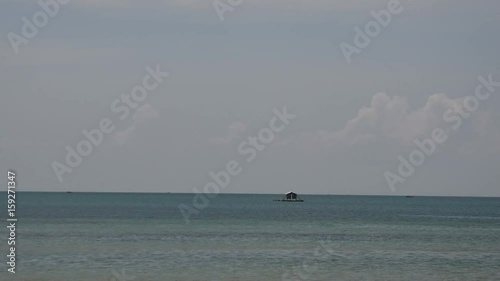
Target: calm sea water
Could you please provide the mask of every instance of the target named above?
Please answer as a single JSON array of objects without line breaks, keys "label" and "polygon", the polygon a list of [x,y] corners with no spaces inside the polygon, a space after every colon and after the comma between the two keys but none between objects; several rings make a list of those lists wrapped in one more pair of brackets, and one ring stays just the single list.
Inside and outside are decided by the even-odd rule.
[{"label": "calm sea water", "polygon": [[[500,280],[500,198],[392,197],[364,196],[302,196],[304,203],[283,203],[270,201],[280,195],[220,195],[210,201],[210,206],[191,218],[191,224],[186,224],[178,209],[179,203],[191,204],[193,194],[121,194],[99,193],[18,193],[17,274],[6,274],[7,234],[3,226],[0,244],[3,268],[0,280],[138,280],[336,280]],[[5,200],[1,200],[0,208],[6,210]]]}]

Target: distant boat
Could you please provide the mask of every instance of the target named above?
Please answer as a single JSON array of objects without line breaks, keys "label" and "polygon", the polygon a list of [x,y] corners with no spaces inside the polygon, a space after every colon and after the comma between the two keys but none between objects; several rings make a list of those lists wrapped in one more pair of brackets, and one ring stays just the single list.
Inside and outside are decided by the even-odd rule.
[{"label": "distant boat", "polygon": [[404,197],[408,198],[413,198],[416,196],[412,195],[408,195]]},{"label": "distant boat", "polygon": [[297,194],[291,191],[287,193],[286,193],[284,197],[280,199],[273,199],[273,201],[280,202],[304,202]]}]

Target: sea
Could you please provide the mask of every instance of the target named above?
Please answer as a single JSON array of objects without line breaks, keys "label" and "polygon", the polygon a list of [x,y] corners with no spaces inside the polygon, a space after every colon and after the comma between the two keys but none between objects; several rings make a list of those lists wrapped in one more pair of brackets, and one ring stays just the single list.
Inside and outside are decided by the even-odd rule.
[{"label": "sea", "polygon": [[18,192],[16,198],[16,274],[7,272],[8,239],[7,224],[7,194],[0,203],[4,219],[0,239],[2,267],[0,280],[53,281],[103,280],[110,281],[146,280],[211,281],[321,280],[420,280],[424,281],[463,280],[500,280],[500,198],[373,196],[300,195],[304,203],[272,202],[283,195],[220,194],[208,200],[208,205],[193,212],[187,221],[179,209],[179,205],[193,206],[193,194],[85,193],[56,193]]}]

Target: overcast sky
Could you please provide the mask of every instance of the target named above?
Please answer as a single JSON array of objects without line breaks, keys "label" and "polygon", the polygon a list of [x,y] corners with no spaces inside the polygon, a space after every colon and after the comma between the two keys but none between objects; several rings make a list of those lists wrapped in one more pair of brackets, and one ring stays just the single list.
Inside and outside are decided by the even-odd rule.
[{"label": "overcast sky", "polygon": [[[402,12],[392,16],[391,22],[348,64],[339,46],[343,42],[354,44],[355,27],[363,28],[373,18],[370,12],[387,8],[388,0],[286,0],[244,0],[220,19],[211,0],[162,1],[74,0],[64,6],[25,44],[20,44],[16,55],[8,38],[10,32],[22,36],[23,16],[31,21],[35,13],[42,10],[37,1],[3,0],[0,4],[0,172],[5,175],[8,168],[17,171],[19,190],[56,191],[190,192],[210,182],[209,172],[226,169],[226,162],[236,160],[242,172],[232,178],[224,193],[283,193],[292,189],[301,194],[397,194],[475,196],[500,196],[500,86],[455,130],[443,118],[443,113],[473,94],[479,83],[478,77],[493,74],[493,81],[500,81],[500,2],[496,0],[401,1]],[[384,175],[388,171],[398,176],[399,155],[406,159],[417,147],[414,141],[429,138],[435,128],[442,128],[449,138],[402,182],[398,182],[393,193]],[[116,128],[76,167],[63,174],[61,183],[53,169],[54,161],[66,166],[66,145],[75,148],[85,137],[81,130],[97,129],[102,118],[109,118]],[[157,67],[171,74],[123,119],[110,108],[113,101],[142,83],[147,67]],[[237,151],[240,143],[267,127],[275,114],[272,109],[282,110],[297,116],[251,161]]]}]

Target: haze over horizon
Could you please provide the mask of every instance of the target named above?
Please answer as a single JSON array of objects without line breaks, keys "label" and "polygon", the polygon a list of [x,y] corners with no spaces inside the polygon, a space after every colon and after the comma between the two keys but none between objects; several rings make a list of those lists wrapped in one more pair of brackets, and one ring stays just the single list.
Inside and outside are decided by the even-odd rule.
[{"label": "haze over horizon", "polygon": [[[492,0],[466,1],[401,1],[403,12],[392,16],[391,23],[348,63],[339,46],[343,41],[353,45],[354,27],[362,28],[373,19],[371,12],[386,9],[388,0],[358,1],[244,1],[221,20],[210,1],[94,1],[74,0],[60,7],[59,12],[15,53],[7,33],[22,34],[23,17],[30,18],[41,9],[37,2],[8,0],[1,4],[0,83],[0,171],[4,176],[9,168],[17,171],[18,191],[192,192],[215,180],[208,173],[226,170],[229,161],[236,161],[240,170],[220,193],[240,193],[281,194],[292,189],[300,194],[487,196],[500,196],[500,87],[494,87],[490,97],[480,101],[477,110],[466,116],[455,113],[446,120],[442,116],[473,94],[482,82],[478,77],[500,81],[500,37],[496,36],[500,26],[500,2]],[[410,154],[419,148],[415,142],[431,138],[438,127],[448,135],[404,181],[396,183],[394,193],[388,185],[385,172],[397,174],[401,156],[408,161]],[[81,131],[116,126],[100,143],[59,181],[53,162],[67,165],[67,145],[76,151],[77,143],[88,139]],[[129,108],[128,114],[115,106],[127,104],[121,98],[143,82],[146,75],[159,85],[148,92],[144,100]],[[272,128],[273,117],[282,130],[273,130],[273,139],[261,149],[254,145],[255,157],[248,137],[257,136],[263,128]],[[283,120],[284,107],[294,118]],[[100,124],[105,117],[112,121],[111,125]]]}]

